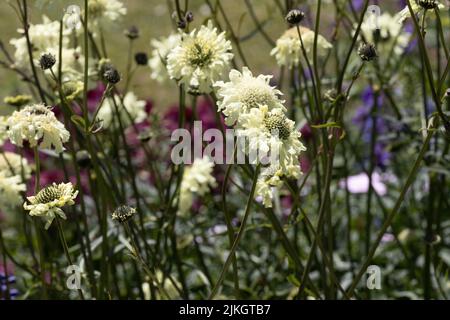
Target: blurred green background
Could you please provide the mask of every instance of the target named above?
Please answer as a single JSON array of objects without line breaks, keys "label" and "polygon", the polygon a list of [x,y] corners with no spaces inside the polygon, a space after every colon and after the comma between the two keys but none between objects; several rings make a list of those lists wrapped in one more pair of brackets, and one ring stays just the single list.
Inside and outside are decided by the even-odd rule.
[{"label": "blurred green background", "polygon": [[[128,13],[122,21],[106,32],[106,42],[109,55],[122,73],[125,72],[128,48],[128,40],[123,34],[123,30],[133,25],[137,26],[140,30],[141,36],[135,43],[134,52],[143,51],[150,54],[151,50],[150,43],[151,38],[165,36],[174,31],[173,22],[171,18],[174,1],[154,0],[121,0],[127,8]],[[149,98],[155,101],[155,106],[159,109],[164,108],[176,102],[177,94],[175,85],[160,84],[150,79],[150,68],[139,68],[134,79],[133,88],[140,98]],[[277,69],[274,59],[270,55],[271,46],[259,33],[242,43],[242,48],[248,61],[249,66],[254,73],[276,73]],[[264,23],[264,29],[274,42],[286,27],[282,13],[273,0],[251,0],[250,2],[254,8],[259,20]],[[256,28],[244,0],[227,0],[222,2],[223,7],[236,34],[241,37],[247,35]],[[60,19],[66,7],[72,4],[82,5],[83,0],[28,0],[31,23],[41,23],[43,14],[53,19]],[[15,1],[3,1],[0,10],[0,24],[1,34],[0,38],[12,55],[13,48],[9,43],[10,39],[19,36],[17,29],[21,27],[19,19],[8,2],[15,4]],[[1,102],[5,96],[19,93],[23,88],[17,75],[13,72],[2,68],[0,75],[0,88]],[[212,14],[204,0],[189,0],[189,8],[194,14],[193,28],[201,24]],[[220,18],[221,26],[226,29],[224,21]],[[0,60],[4,60],[4,56],[0,56]]]}]

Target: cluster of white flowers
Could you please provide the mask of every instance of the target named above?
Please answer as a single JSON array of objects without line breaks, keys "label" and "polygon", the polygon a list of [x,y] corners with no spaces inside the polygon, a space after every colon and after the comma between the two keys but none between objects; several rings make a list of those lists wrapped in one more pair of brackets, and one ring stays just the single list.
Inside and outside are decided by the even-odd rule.
[{"label": "cluster of white flowers", "polygon": [[52,185],[48,186],[40,191],[34,196],[27,197],[29,203],[24,203],[24,209],[29,211],[29,215],[41,217],[46,221],[45,229],[48,229],[55,218],[59,217],[66,220],[66,216],[61,208],[65,206],[75,204],[74,200],[79,192],[74,190],[72,183],[62,183],[58,184],[54,183]]},{"label": "cluster of white flowers", "polygon": [[231,42],[226,39],[225,32],[219,34],[217,28],[213,27],[212,23],[210,20],[207,25],[202,25],[199,30],[195,29],[190,34],[182,34],[180,43],[175,48],[171,50],[167,57],[167,68],[170,78],[176,80],[180,83],[185,85],[188,91],[194,93],[207,93],[211,92],[213,83],[221,79],[224,72],[228,71],[231,59],[233,58]]},{"label": "cluster of white flowers", "polygon": [[[31,44],[33,48],[34,64],[39,67],[39,59],[42,54],[49,53],[57,57],[59,54],[60,25],[58,21],[51,21],[48,17],[44,16],[41,24],[30,24],[28,31]],[[70,31],[64,28],[62,43],[62,71],[65,77],[76,78],[81,77],[80,69],[81,71],[83,59],[80,47],[70,48]],[[23,29],[17,30],[22,36],[18,38],[11,39],[10,42],[15,48],[14,58],[16,66],[20,68],[29,68],[30,64],[27,42]],[[57,69],[59,61],[58,61],[54,68]]]},{"label": "cluster of white flowers", "polygon": [[385,11],[384,13],[377,18],[379,29],[376,29],[370,21],[366,19],[361,25],[361,33],[366,43],[377,44],[378,51],[384,53],[385,55],[389,55],[393,52],[398,55],[402,54],[407,47],[410,41],[411,35],[403,29],[402,25],[398,23],[398,18]]},{"label": "cluster of white flowers", "polygon": [[88,3],[88,11],[90,19],[93,19],[94,23],[98,23],[99,22],[103,23],[114,22],[120,19],[127,14],[127,10],[123,3],[117,0],[90,0]]},{"label": "cluster of white flowers", "polygon": [[216,185],[216,181],[212,174],[214,165],[212,161],[207,157],[195,159],[192,165],[185,167],[180,188],[179,205],[179,213],[183,215],[187,213],[193,204],[194,195],[201,196],[205,195],[209,190],[210,187],[214,187]]},{"label": "cluster of white flowers", "polygon": [[[405,8],[400,11],[397,15],[397,20],[398,22],[402,23],[411,16],[410,11],[408,5],[406,5]],[[422,6],[421,7],[417,1],[418,0],[408,0],[415,15],[422,14],[425,10]],[[438,1],[436,1],[437,5],[439,9],[444,9],[447,7]]]},{"label": "cluster of white flowers", "polygon": [[23,157],[15,153],[6,151],[0,154],[0,171],[5,173],[8,176],[12,176],[17,175],[22,176],[26,179],[29,179],[31,175],[31,168],[27,160]]},{"label": "cluster of white flowers", "polygon": [[151,78],[161,83],[165,82],[168,78],[167,69],[167,58],[172,49],[173,49],[179,45],[181,41],[181,34],[173,34],[169,36],[158,40],[154,38],[151,42],[151,46],[153,47],[151,57],[149,60],[149,66],[151,69]]},{"label": "cluster of white flowers", "polygon": [[118,128],[120,124],[117,115],[118,113],[123,127],[125,128],[129,126],[133,123],[137,123],[141,122],[146,119],[147,115],[145,111],[146,102],[142,100],[138,100],[137,96],[132,92],[128,92],[124,97],[122,102],[119,96],[116,95],[112,98],[106,99],[101,107],[97,118],[102,121],[103,127],[107,128],[111,126]]},{"label": "cluster of white flowers", "polygon": [[[311,64],[313,63],[313,51],[315,32],[305,27],[299,27],[302,41],[300,39],[297,28],[296,26],[287,30],[276,42],[276,46],[271,50],[271,55],[274,56],[279,66],[287,66],[289,69],[299,65],[300,61],[304,60],[301,48],[301,43],[303,42],[304,47],[307,57]],[[317,53],[320,58],[326,55],[328,51],[333,46],[322,36],[318,34],[317,41]]]},{"label": "cluster of white flowers", "polygon": [[12,143],[21,147],[26,140],[32,148],[38,146],[44,149],[54,149],[57,153],[61,153],[64,149],[63,144],[69,140],[70,134],[65,128],[63,124],[56,118],[54,113],[47,107],[41,104],[27,106],[19,111],[14,111],[7,121],[8,129],[7,134]]},{"label": "cluster of white flowers", "polygon": [[[267,155],[271,153],[271,160],[276,161],[263,169],[257,181],[256,195],[262,198],[264,206],[271,207],[273,194],[271,189],[281,185],[283,177],[297,178],[301,173],[299,158],[300,153],[307,150],[300,140],[301,133],[296,129],[294,122],[286,117],[283,101],[279,99],[281,92],[269,84],[270,76],[260,75],[255,78],[247,68],[243,68],[243,73],[233,69],[229,74],[230,82],[216,82],[214,86],[218,87],[219,109],[227,118],[229,124],[235,124],[237,135],[243,137],[247,140],[244,148],[246,153]],[[276,159],[272,159],[275,152]]]}]

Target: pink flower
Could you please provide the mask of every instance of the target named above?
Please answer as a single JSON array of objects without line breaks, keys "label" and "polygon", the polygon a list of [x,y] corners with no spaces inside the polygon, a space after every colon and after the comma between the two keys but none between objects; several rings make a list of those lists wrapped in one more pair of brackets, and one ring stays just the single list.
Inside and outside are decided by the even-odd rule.
[{"label": "pink flower", "polygon": [[[341,188],[345,188],[347,182],[349,192],[356,194],[367,193],[369,189],[369,177],[364,173],[360,173],[360,174],[348,177],[349,178],[340,181],[339,184]],[[386,175],[381,175],[377,172],[372,173],[372,186],[375,191],[378,195],[383,196],[387,193],[387,188],[384,182],[389,182],[395,180],[394,176]]]}]

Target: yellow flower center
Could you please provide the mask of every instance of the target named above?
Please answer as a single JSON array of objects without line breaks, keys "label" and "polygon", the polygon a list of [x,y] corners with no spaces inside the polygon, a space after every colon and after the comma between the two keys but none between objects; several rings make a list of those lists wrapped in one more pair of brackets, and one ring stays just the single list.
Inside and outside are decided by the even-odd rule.
[{"label": "yellow flower center", "polygon": [[63,190],[62,190],[56,186],[49,186],[39,191],[35,198],[37,203],[46,204],[44,203],[49,203],[62,197],[64,194]]},{"label": "yellow flower center", "polygon": [[278,134],[278,135],[281,139],[285,140],[289,138],[290,134],[290,129],[288,124],[284,115],[266,115],[263,121],[264,124],[267,130],[273,134],[279,133]]},{"label": "yellow flower center", "polygon": [[189,63],[193,66],[199,67],[201,68],[210,64],[213,56],[213,52],[211,48],[208,44],[196,39],[187,49],[187,59]]}]

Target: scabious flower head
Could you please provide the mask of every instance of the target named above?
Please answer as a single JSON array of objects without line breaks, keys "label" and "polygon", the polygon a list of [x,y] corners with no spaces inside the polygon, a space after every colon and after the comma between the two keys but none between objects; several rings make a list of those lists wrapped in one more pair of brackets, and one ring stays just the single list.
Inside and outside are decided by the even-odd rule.
[{"label": "scabious flower head", "polygon": [[273,189],[282,185],[282,181],[281,179],[283,176],[283,172],[279,166],[275,165],[271,165],[262,169],[261,173],[257,181],[255,191],[255,195],[257,198],[260,197],[264,206],[267,207],[272,207]]},{"label": "scabious flower head", "polygon": [[216,180],[212,175],[214,164],[208,157],[194,159],[192,166],[186,166],[184,169],[183,177],[180,188],[179,209],[180,214],[186,214],[192,206],[194,194],[198,196],[203,196],[208,192],[210,187],[214,187],[216,184]]},{"label": "scabious flower head", "polygon": [[102,22],[114,22],[118,20],[127,14],[127,10],[124,6],[123,3],[117,0],[90,0],[88,3],[88,10],[89,16],[95,23]]},{"label": "scabious flower head", "polygon": [[[303,54],[301,48],[301,42],[298,34],[297,27],[289,29],[277,40],[275,48],[272,48],[271,55],[274,56],[279,66],[286,66],[291,68],[299,65],[300,61],[303,61]],[[313,64],[312,54],[313,56],[313,49],[315,32],[305,27],[299,27],[305,51],[309,61]],[[328,51],[333,46],[322,36],[318,34],[317,47],[317,53],[320,58],[326,55]]]},{"label": "scabious flower head", "polygon": [[8,128],[8,136],[12,143],[21,147],[22,147],[25,140],[30,144],[30,147],[34,147],[38,146],[44,149],[54,149],[57,153],[61,153],[64,149],[63,144],[69,140],[70,134],[65,128],[63,124],[59,122],[54,113],[47,107],[42,104],[38,104],[28,106],[19,111],[15,111],[7,120]]},{"label": "scabious flower head", "polygon": [[397,19],[388,12],[385,12],[377,18],[379,29],[374,28],[373,23],[365,19],[361,25],[361,33],[367,43],[376,43],[379,51],[383,53],[383,55],[388,56],[393,52],[398,55],[402,54],[408,46],[411,36],[410,34],[403,29],[402,25],[398,23]]},{"label": "scabious flower head", "polygon": [[[33,47],[34,55],[34,63],[36,67],[40,67],[40,58],[42,54],[50,54],[56,57],[59,55],[59,46],[60,28],[59,21],[51,21],[48,17],[44,16],[41,24],[30,24],[28,30],[29,37]],[[69,48],[70,40],[70,31],[64,28],[62,42],[62,63],[63,81],[68,77],[80,77],[81,64],[83,60],[80,47],[74,48]],[[9,43],[15,47],[14,57],[15,66],[24,69],[29,69],[30,65],[27,42],[23,29],[17,30],[22,36],[18,38],[11,39]],[[55,67],[57,70],[59,62],[57,60]]]},{"label": "scabious flower head", "polygon": [[218,110],[222,112],[226,117],[226,124],[231,125],[235,123],[241,114],[246,113],[252,108],[262,105],[267,105],[270,109],[275,108],[284,109],[283,101],[278,98],[282,95],[282,92],[269,85],[272,76],[266,75],[258,75],[256,78],[247,67],[243,67],[242,73],[237,70],[232,70],[229,74],[229,82],[218,81],[213,86],[218,88],[217,92],[218,102]]},{"label": "scabious flower head", "polygon": [[300,140],[301,133],[295,129],[295,123],[291,120],[287,118],[282,109],[274,109],[270,111],[267,106],[261,106],[258,108],[252,108],[248,113],[241,115],[240,119],[242,128],[238,130],[238,136],[245,137],[248,141],[248,147],[246,151],[251,154],[256,154],[274,152],[278,159],[275,159],[285,175],[292,177],[298,177],[301,173],[299,161],[300,153],[307,149]]},{"label": "scabious flower head", "polygon": [[7,212],[15,208],[21,204],[22,200],[21,193],[26,191],[26,187],[22,180],[21,175],[11,175],[5,170],[0,170],[0,211],[4,211]]},{"label": "scabious flower head", "polygon": [[151,41],[151,45],[153,48],[149,62],[149,66],[151,70],[151,78],[161,83],[162,83],[168,80],[167,65],[167,57],[171,51],[173,49],[179,45],[181,41],[181,35],[177,33],[164,38],[159,39],[154,39]]},{"label": "scabious flower head", "polygon": [[137,96],[132,92],[128,92],[125,96],[123,100],[123,105],[119,96],[115,95],[111,98],[105,100],[98,114],[98,119],[102,120],[103,127],[107,128],[113,126],[116,128],[119,128],[120,124],[117,116],[119,115],[122,126],[125,128],[129,126],[133,123],[138,123],[143,121],[147,118],[147,113],[145,112],[146,102],[142,100],[138,100]]},{"label": "scabious flower head", "polygon": [[58,184],[54,183],[51,185],[46,187],[40,191],[34,196],[27,197],[29,204],[25,202],[24,205],[24,209],[28,211],[30,216],[35,216],[42,217],[46,222],[45,229],[48,229],[55,218],[59,217],[66,220],[66,216],[61,208],[65,206],[70,206],[74,204],[74,200],[79,192],[74,190],[72,183],[68,183],[62,183]]},{"label": "scabious flower head", "polygon": [[5,176],[16,176],[14,175],[22,176],[23,174],[24,179],[29,179],[31,175],[31,168],[26,158],[23,157],[18,154],[11,152],[6,151],[0,154],[0,172],[4,172]]},{"label": "scabious flower head", "polygon": [[126,205],[122,205],[115,209],[113,213],[112,214],[112,219],[121,223],[123,223],[127,221],[133,217],[136,212],[136,209],[132,207]]},{"label": "scabious flower head", "polygon": [[199,30],[194,30],[189,34],[183,34],[180,44],[171,51],[167,58],[167,67],[170,78],[176,80],[180,83],[185,85],[187,90],[192,93],[208,93],[212,91],[212,84],[221,78],[224,72],[228,70],[230,62],[233,56],[231,52],[231,42],[225,39],[225,31],[219,34],[217,28],[213,27],[212,23],[210,20],[206,26],[203,24]]}]

